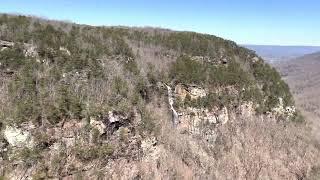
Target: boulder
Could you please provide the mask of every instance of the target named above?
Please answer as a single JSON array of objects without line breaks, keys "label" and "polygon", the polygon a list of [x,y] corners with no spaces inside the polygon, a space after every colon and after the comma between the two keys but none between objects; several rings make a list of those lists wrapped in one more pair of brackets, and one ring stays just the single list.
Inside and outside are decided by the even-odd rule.
[{"label": "boulder", "polygon": [[203,88],[196,86],[189,86],[188,89],[190,93],[191,99],[195,99],[199,98],[204,97],[208,94],[206,92]]},{"label": "boulder", "polygon": [[[24,52],[25,56],[30,57],[37,57],[39,56],[37,50],[36,46],[35,46],[31,44],[24,44],[24,48],[25,48]],[[36,60],[40,62],[40,60],[38,59]]]},{"label": "boulder", "polygon": [[91,126],[99,131],[100,135],[105,133],[106,127],[106,126],[102,121],[98,121],[94,118],[90,118],[90,124]]},{"label": "boulder", "polygon": [[293,116],[296,112],[296,110],[294,106],[287,106],[285,109],[286,114],[289,116]]},{"label": "boulder", "polygon": [[60,47],[59,50],[70,56],[71,55],[70,51],[66,48],[64,47]]},{"label": "boulder", "polygon": [[253,63],[255,63],[259,61],[259,58],[257,57],[253,57],[252,60]]},{"label": "boulder", "polygon": [[4,47],[9,48],[14,46],[14,43],[12,42],[0,40],[0,47]]},{"label": "boulder", "polygon": [[113,111],[109,111],[108,114],[108,118],[110,123],[120,122],[118,121],[120,121],[120,117],[114,114]]},{"label": "boulder", "polygon": [[4,135],[5,140],[12,146],[15,147],[22,147],[26,146],[29,147],[33,147],[33,139],[30,132],[21,130],[21,129],[15,127],[7,126],[3,133]]},{"label": "boulder", "polygon": [[113,111],[109,111],[107,119],[104,122],[106,126],[106,132],[113,134],[115,132],[121,127],[127,126],[130,120],[129,121],[130,117],[127,115],[125,115],[121,113]]},{"label": "boulder", "polygon": [[222,64],[227,64],[228,62],[229,61],[225,58],[221,59],[221,61]]}]

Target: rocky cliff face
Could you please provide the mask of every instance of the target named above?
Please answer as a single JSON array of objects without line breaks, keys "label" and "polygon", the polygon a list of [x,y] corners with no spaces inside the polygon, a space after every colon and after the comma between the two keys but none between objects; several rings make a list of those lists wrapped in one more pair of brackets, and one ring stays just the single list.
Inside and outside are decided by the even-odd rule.
[{"label": "rocky cliff face", "polygon": [[[214,143],[217,135],[216,132],[219,127],[224,125],[229,121],[235,121],[239,118],[250,120],[254,120],[257,116],[255,110],[253,106],[254,102],[244,102],[235,108],[229,109],[225,106],[219,107],[217,106],[209,108],[199,107],[185,107],[179,108],[178,112],[178,120],[177,131],[184,134],[188,134],[194,136],[202,136],[208,141]],[[175,101],[184,101],[188,98],[195,101],[205,97],[208,95],[208,91],[201,87],[194,85],[189,85],[177,84],[175,87]]]},{"label": "rocky cliff face", "polygon": [[64,23],[52,24],[48,21],[21,16],[17,17],[0,16],[0,29],[5,29],[13,24],[24,22],[18,29],[10,28],[0,35],[0,75],[0,131],[0,176],[10,179],[214,179],[302,179],[317,173],[319,152],[317,146],[307,134],[303,122],[294,106],[290,91],[277,72],[254,53],[233,43],[214,36],[187,32],[177,32],[158,29],[144,29],[93,27]]}]

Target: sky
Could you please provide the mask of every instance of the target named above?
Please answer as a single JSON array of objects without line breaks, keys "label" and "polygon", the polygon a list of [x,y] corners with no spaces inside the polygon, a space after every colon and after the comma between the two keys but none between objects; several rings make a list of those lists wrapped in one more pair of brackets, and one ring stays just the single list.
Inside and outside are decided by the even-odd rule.
[{"label": "sky", "polygon": [[240,44],[281,45],[305,45],[320,46],[320,0],[160,0],[52,0],[0,0],[0,13],[13,13],[43,17],[56,20],[65,20],[83,24],[112,26],[116,25],[133,26],[151,26],[179,30],[192,31],[216,35],[236,42]]}]

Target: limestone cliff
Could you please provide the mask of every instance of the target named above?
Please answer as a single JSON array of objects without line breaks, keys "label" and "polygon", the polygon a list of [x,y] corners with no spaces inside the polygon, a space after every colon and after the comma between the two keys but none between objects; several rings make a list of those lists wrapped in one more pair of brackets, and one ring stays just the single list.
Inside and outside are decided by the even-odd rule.
[{"label": "limestone cliff", "polygon": [[295,106],[290,90],[278,73],[253,52],[234,43],[212,35],[148,28],[106,27],[95,27],[62,22],[54,22],[30,17],[1,15],[0,24],[0,178],[15,179],[204,179],[303,179],[307,177],[313,177],[319,173],[319,146],[308,136],[304,121]]}]

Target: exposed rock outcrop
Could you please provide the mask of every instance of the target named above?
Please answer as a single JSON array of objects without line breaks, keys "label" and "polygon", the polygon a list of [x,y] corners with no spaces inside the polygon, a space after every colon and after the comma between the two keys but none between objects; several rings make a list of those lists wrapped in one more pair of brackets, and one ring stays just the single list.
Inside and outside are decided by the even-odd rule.
[{"label": "exposed rock outcrop", "polygon": [[[31,57],[38,58],[39,56],[37,49],[37,47],[35,45],[26,43],[23,43],[22,46],[24,50],[24,55],[27,57]],[[12,48],[14,47],[16,43],[13,42],[0,40],[0,49],[1,51],[6,49],[8,48]]]},{"label": "exposed rock outcrop", "polygon": [[[199,179],[289,179],[300,178],[309,173],[313,167],[320,167],[309,160],[316,161],[319,156],[311,142],[293,134],[300,130],[290,131],[290,121],[284,121],[281,115],[296,114],[288,90],[278,74],[253,52],[217,37],[190,32],[180,32],[158,29],[115,27],[96,27],[47,21],[20,16],[0,18],[3,38],[15,42],[0,42],[1,58],[0,105],[0,176],[10,179]],[[278,107],[275,102],[279,96],[286,100],[284,104],[281,99]],[[14,61],[18,57],[20,61]]]},{"label": "exposed rock outcrop", "polygon": [[37,47],[31,44],[24,44],[25,51],[24,49],[25,56],[30,57],[39,58],[39,53],[38,55]]},{"label": "exposed rock outcrop", "polygon": [[130,122],[130,118],[133,118],[128,116],[132,115],[126,115],[126,114],[114,111],[110,111],[108,112],[108,116],[105,120],[105,121],[107,128],[107,132],[112,134],[117,131],[118,131],[120,127],[128,126]]},{"label": "exposed rock outcrop", "polygon": [[278,105],[274,108],[273,109],[272,111],[277,115],[284,115],[288,117],[290,117],[294,116],[294,115],[296,112],[296,110],[294,106],[285,106],[283,102],[283,99],[281,98],[278,99],[279,101]]},{"label": "exposed rock outcrop", "polygon": [[225,64],[225,65],[229,62],[229,58],[226,57],[222,55],[218,58],[218,57],[215,58],[207,56],[191,56],[191,59],[197,61],[201,62],[205,62],[213,64]]},{"label": "exposed rock outcrop", "polygon": [[10,48],[14,46],[14,43],[12,42],[0,40],[0,45],[1,49],[4,48]]},{"label": "exposed rock outcrop", "polygon": [[[196,136],[201,136],[206,137],[207,141],[214,142],[216,136],[215,131],[217,127],[222,125],[228,122],[229,118],[229,113],[227,107],[219,108],[218,107],[211,109],[199,107],[179,107],[177,114],[179,114],[179,124],[177,124],[177,128],[179,132],[185,134],[185,133]],[[186,97],[189,96],[191,100],[196,100],[203,97],[207,96],[207,91],[199,86],[193,85],[177,84],[175,87],[175,94],[171,100],[172,101],[176,101],[178,97],[182,102],[185,101]]]},{"label": "exposed rock outcrop", "polygon": [[4,137],[9,144],[14,147],[31,147],[35,144],[32,143],[34,142],[33,137],[32,137],[30,132],[29,131],[25,131],[21,129],[15,127],[7,126],[4,130],[3,135],[4,133]]},{"label": "exposed rock outcrop", "polygon": [[191,100],[196,99],[203,97],[205,97],[207,94],[206,90],[201,87],[200,87],[196,85],[191,85],[177,84],[175,87],[175,95],[176,93],[183,102],[185,100],[186,96],[190,96]]},{"label": "exposed rock outcrop", "polygon": [[60,47],[59,50],[70,56],[71,54],[71,53],[68,49],[64,47]]},{"label": "exposed rock outcrop", "polygon": [[174,96],[172,90],[170,86],[166,85],[167,90],[168,94],[168,100],[170,107],[170,108],[172,112],[172,122],[175,127],[179,122],[179,119],[178,114],[174,107],[173,108],[174,100]]},{"label": "exposed rock outcrop", "polygon": [[101,121],[97,121],[95,118],[91,117],[90,120],[90,124],[91,126],[99,131],[100,135],[104,134],[106,129],[106,125]]}]

